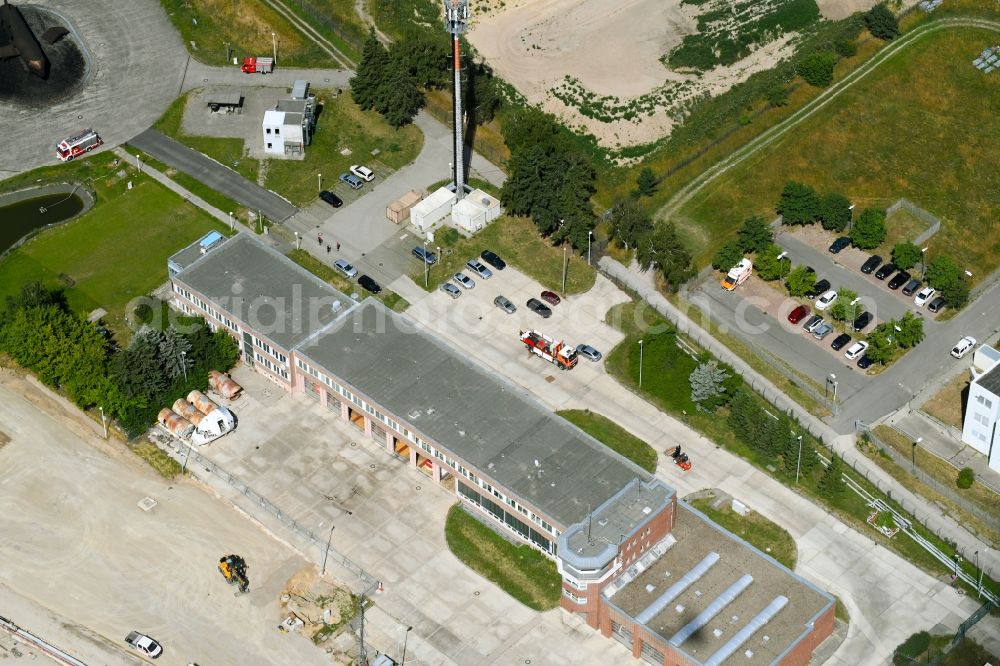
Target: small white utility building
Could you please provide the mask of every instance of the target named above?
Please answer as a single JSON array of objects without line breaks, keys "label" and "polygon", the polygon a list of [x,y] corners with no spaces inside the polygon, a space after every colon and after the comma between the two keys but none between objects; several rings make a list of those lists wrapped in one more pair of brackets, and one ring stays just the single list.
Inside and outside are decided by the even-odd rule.
[{"label": "small white utility building", "polygon": [[479,189],[475,189],[454,205],[451,212],[452,216],[452,226],[460,230],[470,233],[475,233],[481,230],[488,224],[502,215],[502,208],[498,199]]},{"label": "small white utility building", "polygon": [[450,213],[456,198],[455,194],[446,187],[441,187],[426,198],[413,206],[410,212],[411,224],[421,232],[427,232]]}]

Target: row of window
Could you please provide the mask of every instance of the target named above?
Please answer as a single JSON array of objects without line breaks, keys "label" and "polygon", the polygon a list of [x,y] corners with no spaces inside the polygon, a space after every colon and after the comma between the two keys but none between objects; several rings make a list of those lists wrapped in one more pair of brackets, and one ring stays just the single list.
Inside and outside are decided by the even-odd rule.
[{"label": "row of window", "polygon": [[992,400],[985,398],[985,396],[981,394],[976,396],[977,403],[984,405],[987,409],[992,408]]},{"label": "row of window", "polygon": [[279,375],[287,381],[289,377],[287,369],[281,367],[276,364],[271,362],[271,360],[258,352],[255,355],[257,361],[262,364],[272,372]]},{"label": "row of window", "polygon": [[[192,295],[190,292],[174,282],[173,288],[175,292],[182,295],[190,301],[196,304],[217,320],[221,322],[230,329],[238,333],[239,329],[233,321],[197,297]],[[190,314],[194,312],[182,303],[181,306],[184,312]]]},{"label": "row of window", "polygon": [[487,497],[482,495],[475,490],[461,482],[456,484],[460,495],[481,508],[505,526],[518,534],[523,538],[547,553],[555,554],[555,547],[553,542],[540,532],[521,521],[515,514],[504,510],[504,508]]},{"label": "row of window", "polygon": [[562,588],[562,595],[568,598],[572,601],[577,604],[585,604],[588,600],[584,597],[580,597],[575,595],[564,588]]}]

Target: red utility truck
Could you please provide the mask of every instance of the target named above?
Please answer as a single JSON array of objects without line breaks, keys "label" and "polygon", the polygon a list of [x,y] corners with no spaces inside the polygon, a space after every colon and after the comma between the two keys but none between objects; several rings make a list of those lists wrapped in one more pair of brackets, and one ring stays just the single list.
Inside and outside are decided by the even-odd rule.
[{"label": "red utility truck", "polygon": [[270,57],[245,57],[241,69],[245,73],[254,73],[267,74],[272,72],[274,68],[274,59]]}]

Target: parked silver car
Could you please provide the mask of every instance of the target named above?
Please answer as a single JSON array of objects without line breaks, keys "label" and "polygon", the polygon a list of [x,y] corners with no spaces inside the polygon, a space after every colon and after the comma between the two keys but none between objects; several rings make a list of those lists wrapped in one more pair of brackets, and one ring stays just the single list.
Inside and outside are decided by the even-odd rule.
[{"label": "parked silver car", "polygon": [[513,302],[512,302],[503,295],[498,295],[494,300],[494,304],[508,314],[513,314],[517,309]]},{"label": "parked silver car", "polygon": [[457,299],[462,293],[460,289],[453,284],[449,282],[445,282],[440,286],[440,290],[444,292],[449,295],[453,299]]},{"label": "parked silver car", "polygon": [[465,263],[467,267],[482,279],[487,279],[491,278],[493,274],[492,271],[476,258],[472,258]]},{"label": "parked silver car", "polygon": [[358,270],[345,260],[341,259],[337,259],[334,263],[334,268],[340,272],[345,276],[349,278],[353,278],[358,275]]}]

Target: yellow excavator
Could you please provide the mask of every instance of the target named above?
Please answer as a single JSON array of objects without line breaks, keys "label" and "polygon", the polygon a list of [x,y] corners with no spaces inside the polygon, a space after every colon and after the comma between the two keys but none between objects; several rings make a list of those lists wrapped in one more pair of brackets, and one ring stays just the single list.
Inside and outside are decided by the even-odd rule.
[{"label": "yellow excavator", "polygon": [[248,592],[249,586],[249,581],[246,572],[247,566],[245,560],[240,556],[231,554],[220,558],[218,566],[221,573],[230,585],[236,584],[240,593],[244,593]]}]

